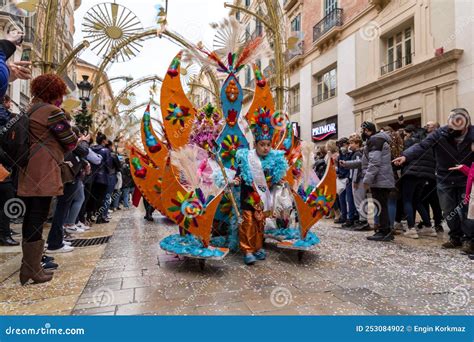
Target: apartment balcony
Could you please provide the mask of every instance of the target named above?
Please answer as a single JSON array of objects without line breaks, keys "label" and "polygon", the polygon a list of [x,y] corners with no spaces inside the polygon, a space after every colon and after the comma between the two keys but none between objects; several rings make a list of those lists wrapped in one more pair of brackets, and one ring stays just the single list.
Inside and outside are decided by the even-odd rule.
[{"label": "apartment balcony", "polygon": [[304,40],[300,40],[293,49],[289,50],[286,51],[285,56],[285,61],[288,67],[290,68],[294,66],[298,66],[300,62],[304,61],[303,60],[304,54]]},{"label": "apartment balcony", "polygon": [[[5,28],[7,24],[8,25],[12,25],[16,26],[19,30],[24,30],[24,21],[23,19],[8,12],[2,11],[0,11],[0,22]],[[2,1],[0,0],[0,7],[1,7],[7,4],[7,1]],[[2,24],[6,22],[6,24]]]},{"label": "apartment balcony", "polygon": [[336,8],[328,14],[320,21],[313,27],[313,43],[318,47],[324,45],[338,36],[342,30],[343,20],[343,9],[339,8]]},{"label": "apartment balcony", "polygon": [[396,60],[393,62],[388,64],[381,67],[381,76],[383,76],[387,74],[402,68],[408,65],[412,65],[413,59],[414,54],[410,54],[400,59]]},{"label": "apartment balcony", "polygon": [[336,89],[331,89],[327,92],[322,94],[319,94],[312,98],[312,107],[314,107],[321,103],[325,101],[333,98],[337,96],[337,92]]}]

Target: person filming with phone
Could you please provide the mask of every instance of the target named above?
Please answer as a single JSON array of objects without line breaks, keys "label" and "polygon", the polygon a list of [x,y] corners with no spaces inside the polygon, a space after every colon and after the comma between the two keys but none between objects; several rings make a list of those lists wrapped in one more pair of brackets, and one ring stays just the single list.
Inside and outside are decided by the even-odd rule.
[{"label": "person filming with phone", "polygon": [[[7,92],[9,83],[17,79],[31,79],[30,62],[25,61],[21,62],[7,62],[11,56],[13,56],[17,47],[21,45],[23,40],[23,33],[17,30],[13,30],[7,33],[6,39],[0,40],[0,132],[4,129],[12,118],[12,99],[6,94]],[[13,239],[10,224],[10,219],[4,209],[6,203],[15,197],[15,187],[14,176],[11,175],[15,173],[14,167],[8,161],[8,159],[0,145],[0,246],[18,246],[20,243]]]}]

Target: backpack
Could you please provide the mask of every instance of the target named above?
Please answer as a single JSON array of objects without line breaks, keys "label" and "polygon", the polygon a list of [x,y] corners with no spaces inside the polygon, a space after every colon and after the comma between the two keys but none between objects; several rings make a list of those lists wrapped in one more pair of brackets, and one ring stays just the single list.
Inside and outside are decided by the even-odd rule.
[{"label": "backpack", "polygon": [[31,114],[41,107],[47,104],[38,104],[33,106],[28,113],[22,110],[19,114],[10,119],[10,121],[0,130],[0,148],[2,157],[7,165],[7,167],[16,167],[23,168],[27,166],[30,158],[30,137],[29,126]]}]

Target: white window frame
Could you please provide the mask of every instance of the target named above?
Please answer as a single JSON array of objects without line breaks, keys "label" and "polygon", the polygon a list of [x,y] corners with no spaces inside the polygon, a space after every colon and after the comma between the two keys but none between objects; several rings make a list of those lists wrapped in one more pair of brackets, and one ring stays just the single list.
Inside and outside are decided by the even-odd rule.
[{"label": "white window frame", "polygon": [[405,66],[412,64],[412,57],[414,53],[414,34],[413,26],[409,26],[400,31],[398,31],[394,34],[386,38],[386,52],[385,56],[386,66],[386,70],[384,74],[392,72]]},{"label": "white window frame", "polygon": [[[297,15],[291,20],[290,27],[291,32],[300,32],[301,30],[301,13],[300,13]],[[294,22],[298,22],[297,28],[294,28],[293,25]]]},{"label": "white window frame", "polygon": [[337,9],[337,0],[324,0],[324,12],[325,16],[327,15],[336,9]]},{"label": "white window frame", "polygon": [[317,104],[337,96],[337,67],[334,67],[320,74],[316,75],[317,91],[316,95],[316,99],[313,104]]}]

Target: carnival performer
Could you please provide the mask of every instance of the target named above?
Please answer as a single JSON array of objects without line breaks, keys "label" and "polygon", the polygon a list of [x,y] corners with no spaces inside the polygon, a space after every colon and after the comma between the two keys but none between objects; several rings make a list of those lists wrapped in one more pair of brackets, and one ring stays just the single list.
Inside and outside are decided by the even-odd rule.
[{"label": "carnival performer", "polygon": [[255,139],[255,149],[239,149],[236,154],[237,174],[233,185],[241,187],[240,201],[242,222],[239,228],[239,246],[244,255],[244,263],[251,266],[258,260],[266,259],[266,253],[263,247],[265,221],[272,213],[274,200],[272,195],[272,191],[275,185],[283,183],[283,178],[288,170],[288,164],[284,156],[284,151],[272,150],[272,139],[275,129],[272,125],[272,116],[279,114],[277,113],[272,114],[268,111],[261,109],[249,124]]}]

